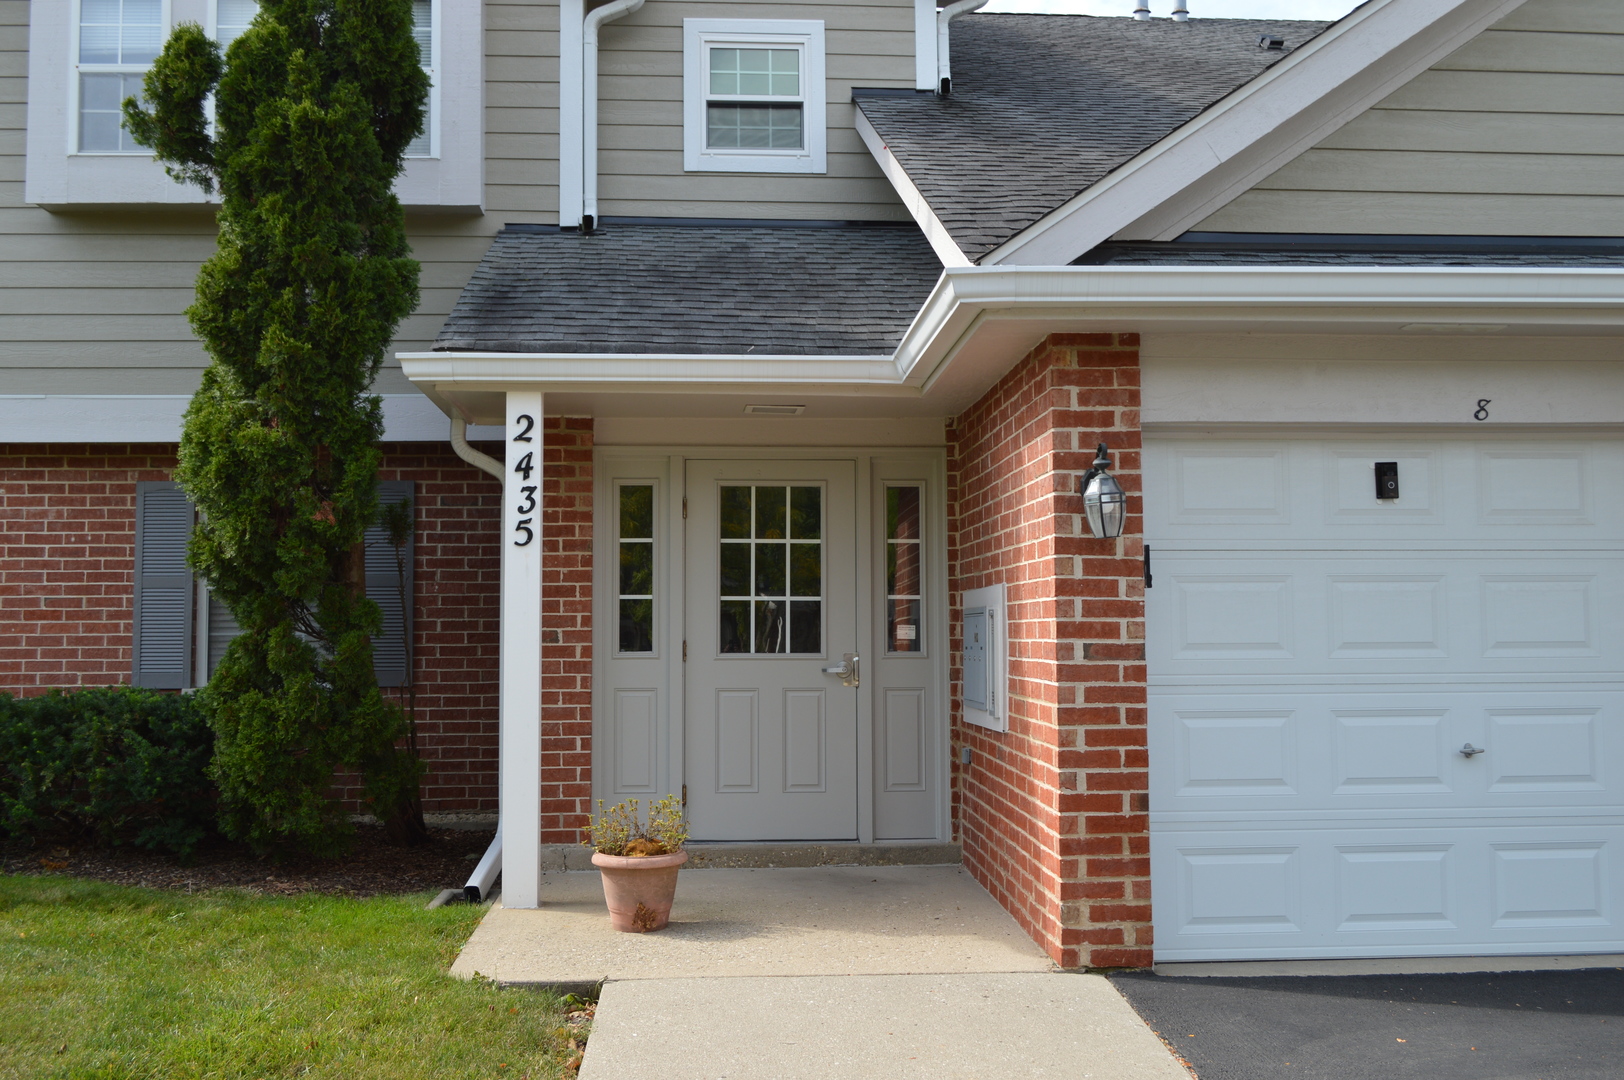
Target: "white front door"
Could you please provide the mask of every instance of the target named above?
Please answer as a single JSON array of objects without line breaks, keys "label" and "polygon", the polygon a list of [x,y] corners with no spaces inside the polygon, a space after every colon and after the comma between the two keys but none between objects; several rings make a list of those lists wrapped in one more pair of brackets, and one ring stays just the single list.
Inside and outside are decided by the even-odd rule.
[{"label": "white front door", "polygon": [[693,461],[687,462],[685,732],[687,811],[695,840],[857,840],[857,690],[825,670],[857,650],[854,467],[851,461]]},{"label": "white front door", "polygon": [[[1624,445],[1616,440],[1496,436],[1490,439],[1427,434],[1245,440],[1161,438],[1145,447],[1146,534],[1153,580],[1147,594],[1153,891],[1157,956],[1161,961],[1305,957],[1619,952],[1624,946]],[[1396,466],[1398,499],[1378,498],[1376,466]]]}]

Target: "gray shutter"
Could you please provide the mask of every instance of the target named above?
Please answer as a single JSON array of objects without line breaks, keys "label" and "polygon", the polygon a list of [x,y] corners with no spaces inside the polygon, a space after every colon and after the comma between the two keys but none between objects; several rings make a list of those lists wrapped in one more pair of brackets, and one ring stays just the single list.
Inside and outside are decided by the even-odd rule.
[{"label": "gray shutter", "polygon": [[162,689],[180,689],[192,686],[194,581],[186,560],[186,550],[195,517],[193,506],[176,485],[170,482],[138,482],[136,486],[136,511],[132,681],[135,686]]},{"label": "gray shutter", "polygon": [[[413,563],[415,552],[415,528],[405,547],[405,581],[401,581],[395,551],[382,528],[375,525],[365,533],[366,593],[378,605],[383,615],[382,633],[372,639],[375,676],[382,687],[398,687],[409,683],[411,667],[411,605],[413,597]],[[379,505],[415,500],[414,484],[410,481],[383,481],[378,484]]]}]

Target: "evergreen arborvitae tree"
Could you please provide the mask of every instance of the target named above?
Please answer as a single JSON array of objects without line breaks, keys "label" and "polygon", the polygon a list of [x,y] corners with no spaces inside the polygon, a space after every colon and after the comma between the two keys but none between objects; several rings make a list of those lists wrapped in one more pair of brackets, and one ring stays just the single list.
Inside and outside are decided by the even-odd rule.
[{"label": "evergreen arborvitae tree", "polygon": [[363,532],[376,516],[381,404],[369,391],[397,325],[417,304],[419,265],[410,258],[401,206],[391,190],[408,145],[423,129],[429,85],[413,35],[412,0],[261,0],[258,17],[224,54],[195,23],[178,26],[145,80],[146,108],[132,98],[124,104],[125,121],[138,143],[151,148],[176,180],[220,192],[217,252],[202,266],[189,319],[213,360],[186,414],[177,479],[202,513],[188,556],[242,628],[204,694],[217,739],[213,770],[222,795],[222,828],[262,851],[339,852],[352,832],[329,793],[338,767],[361,773],[367,802],[401,840],[421,838],[420,763],[396,744],[407,733],[403,713],[376,686],[369,637],[380,628],[380,611],[364,594]]}]

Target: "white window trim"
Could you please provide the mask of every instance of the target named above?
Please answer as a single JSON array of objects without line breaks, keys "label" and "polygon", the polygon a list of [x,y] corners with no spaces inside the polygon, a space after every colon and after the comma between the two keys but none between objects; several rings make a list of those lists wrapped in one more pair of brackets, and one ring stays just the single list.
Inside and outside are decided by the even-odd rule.
[{"label": "white window trim", "polygon": [[[83,207],[203,206],[218,203],[218,198],[172,180],[148,153],[77,153],[77,3],[32,3],[30,9],[24,202],[52,209]],[[410,157],[394,188],[403,205],[469,213],[483,212],[485,178],[484,125],[484,6],[481,0],[439,0],[436,9],[434,56],[436,83],[431,100],[431,143],[434,157]],[[214,0],[165,0],[166,28],[189,20],[214,29]]]},{"label": "white window trim", "polygon": [[442,38],[443,12],[448,0],[431,0],[431,46],[430,63],[427,70],[432,82],[425,127],[429,138],[429,153],[419,155],[408,155],[408,162],[423,160],[436,160],[440,158],[441,140],[440,136],[441,74],[443,70],[442,57]]},{"label": "white window trim", "polygon": [[[774,20],[684,19],[684,166],[686,171],[766,173],[771,172],[819,174],[827,172],[827,86],[825,72],[824,23],[820,20]],[[748,149],[712,149],[705,146],[708,61],[705,50],[712,45],[793,45],[801,50],[803,69],[803,129],[806,145],[799,151]]]},{"label": "white window trim", "polygon": [[[69,70],[67,119],[69,127],[66,146],[70,156],[87,157],[151,158],[150,152],[144,149],[104,151],[87,151],[80,149],[81,137],[80,87],[82,74],[137,74],[150,70],[151,64],[82,64],[80,60],[80,38],[82,26],[82,0],[72,0],[68,55]],[[163,0],[161,7],[161,40],[166,40],[174,25],[170,0]]]}]

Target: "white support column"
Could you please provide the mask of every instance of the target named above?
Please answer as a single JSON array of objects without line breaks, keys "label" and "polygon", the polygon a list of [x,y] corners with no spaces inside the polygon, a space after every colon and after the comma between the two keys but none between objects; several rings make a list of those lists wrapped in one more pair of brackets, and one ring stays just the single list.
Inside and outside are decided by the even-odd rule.
[{"label": "white support column", "polygon": [[542,537],[543,395],[538,392],[511,392],[506,395],[507,440],[504,489],[500,621],[500,803],[503,838],[502,866],[504,907],[535,908],[539,904],[541,787],[540,783],[542,674]]},{"label": "white support column", "polygon": [[583,125],[584,57],[584,0],[560,0],[559,59],[559,226],[573,228],[580,224],[584,208],[584,129]]}]

